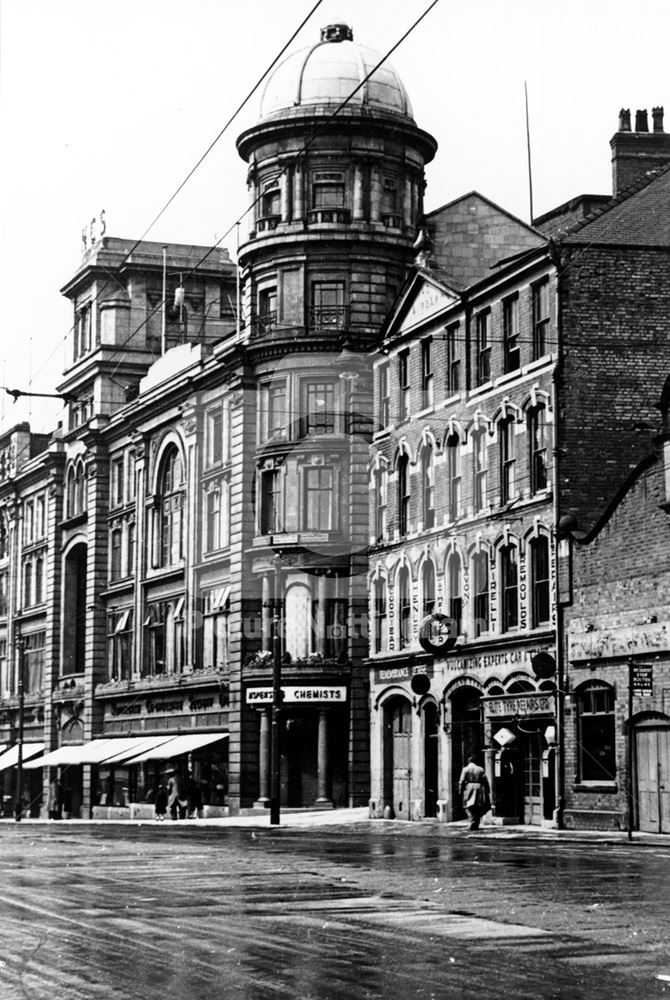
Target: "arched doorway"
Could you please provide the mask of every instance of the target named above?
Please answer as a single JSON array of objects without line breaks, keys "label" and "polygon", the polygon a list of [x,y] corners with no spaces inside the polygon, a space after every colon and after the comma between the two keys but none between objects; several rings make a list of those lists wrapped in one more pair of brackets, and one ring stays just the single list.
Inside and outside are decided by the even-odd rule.
[{"label": "arched doorway", "polygon": [[456,689],[451,696],[452,789],[453,815],[454,820],[464,818],[465,814],[461,803],[459,791],[459,779],[461,771],[470,755],[480,758],[484,742],[480,703],[481,694],[479,689],[466,685]]},{"label": "arched doorway", "polygon": [[389,700],[384,707],[384,805],[390,807],[395,818],[410,819],[411,737],[411,704],[406,698],[398,696]]},{"label": "arched doorway", "polygon": [[438,708],[434,702],[427,702],[423,709],[424,761],[424,817],[437,817],[438,788],[438,742],[439,738],[438,719]]},{"label": "arched doorway", "polygon": [[641,832],[670,833],[670,718],[666,716],[649,716],[636,722],[635,729],[635,741],[637,780],[638,825]]}]

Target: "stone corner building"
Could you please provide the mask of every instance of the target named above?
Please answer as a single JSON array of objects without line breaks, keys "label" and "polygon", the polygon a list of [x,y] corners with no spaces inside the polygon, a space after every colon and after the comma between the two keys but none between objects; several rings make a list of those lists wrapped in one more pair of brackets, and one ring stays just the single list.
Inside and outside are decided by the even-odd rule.
[{"label": "stone corner building", "polygon": [[[240,250],[241,308],[237,317],[235,269],[223,250],[103,238],[87,250],[78,271],[63,289],[73,304],[75,323],[71,357],[58,390],[68,398],[68,424],[46,439],[17,426],[0,441],[6,461],[0,486],[2,607],[0,620],[1,742],[12,745],[18,737],[20,677],[24,687],[24,782],[32,813],[47,809],[49,783],[59,776],[69,815],[152,816],[151,801],[169,766],[198,780],[208,814],[267,806],[269,793],[271,652],[274,618],[280,619],[284,692],[281,797],[285,806],[367,804],[369,793],[367,630],[367,535],[371,383],[367,359],[388,309],[405,277],[423,208],[424,164],[435,156],[436,142],[415,124],[404,86],[388,65],[364,81],[380,56],[355,42],[346,25],[326,27],[319,43],[284,60],[265,84],[259,122],[238,138],[239,155],[248,163],[249,233]],[[8,759],[1,772],[10,814],[16,770]],[[360,84],[355,96],[333,117],[340,103]]]}]

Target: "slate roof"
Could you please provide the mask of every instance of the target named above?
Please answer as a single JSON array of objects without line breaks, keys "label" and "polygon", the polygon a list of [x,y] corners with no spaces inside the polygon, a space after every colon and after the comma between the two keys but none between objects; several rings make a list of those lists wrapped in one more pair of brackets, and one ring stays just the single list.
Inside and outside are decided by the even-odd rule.
[{"label": "slate roof", "polygon": [[669,165],[647,173],[639,182],[623,191],[600,210],[560,234],[559,239],[568,243],[650,247],[670,247],[670,163]]}]

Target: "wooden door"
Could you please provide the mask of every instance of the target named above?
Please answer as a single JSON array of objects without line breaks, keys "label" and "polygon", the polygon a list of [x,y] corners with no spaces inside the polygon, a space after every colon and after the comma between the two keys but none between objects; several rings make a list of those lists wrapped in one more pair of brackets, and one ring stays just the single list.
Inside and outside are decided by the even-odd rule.
[{"label": "wooden door", "polygon": [[393,705],[392,720],[392,744],[393,808],[396,817],[402,819],[410,819],[411,740],[411,707],[408,701],[400,700]]},{"label": "wooden door", "polygon": [[524,759],[524,823],[532,825],[541,825],[543,816],[542,795],[541,754],[541,738],[539,734],[527,734]]},{"label": "wooden door", "polygon": [[641,728],[636,731],[637,793],[639,830],[647,832],[662,833],[670,833],[670,728],[655,729],[651,728]]}]

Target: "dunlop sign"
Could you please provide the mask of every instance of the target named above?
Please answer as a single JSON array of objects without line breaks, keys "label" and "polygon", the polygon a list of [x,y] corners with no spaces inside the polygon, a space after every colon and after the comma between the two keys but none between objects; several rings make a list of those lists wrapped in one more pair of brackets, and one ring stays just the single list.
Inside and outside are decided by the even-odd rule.
[{"label": "dunlop sign", "polygon": [[[340,703],[346,702],[347,692],[345,686],[282,686],[284,703],[310,703],[317,702]],[[247,704],[272,704],[273,692],[271,687],[247,689],[246,698]]]}]

